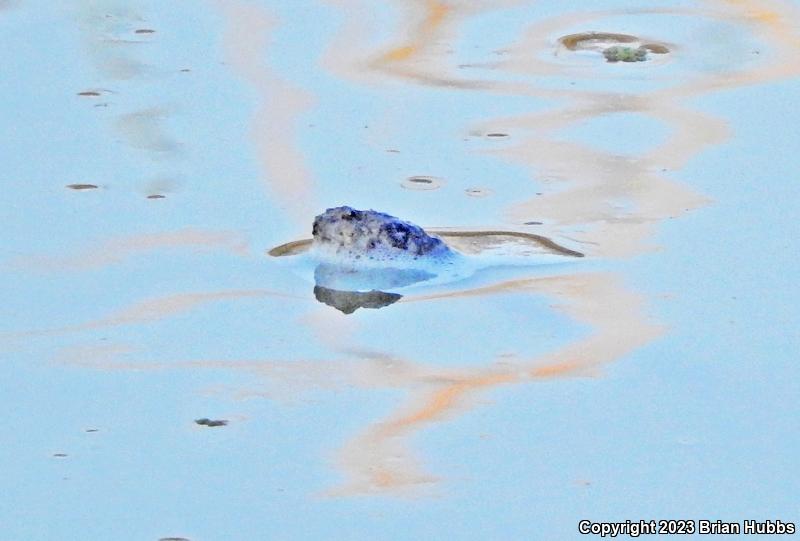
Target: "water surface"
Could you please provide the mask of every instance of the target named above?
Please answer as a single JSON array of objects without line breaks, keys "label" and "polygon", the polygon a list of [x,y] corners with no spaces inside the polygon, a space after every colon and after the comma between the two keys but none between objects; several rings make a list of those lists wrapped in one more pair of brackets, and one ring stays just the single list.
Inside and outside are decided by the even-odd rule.
[{"label": "water surface", "polygon": [[[578,539],[578,520],[689,518],[798,521],[798,311],[795,159],[799,62],[798,5],[787,1],[710,0],[693,2],[466,0],[247,0],[188,2],[86,0],[55,6],[42,0],[0,2],[2,105],[3,242],[0,247],[3,404],[8,412],[0,453],[5,489],[0,500],[0,538],[35,540],[68,539]],[[284,243],[309,237],[313,215],[342,204],[385,211],[456,238],[465,232],[510,232],[540,238],[586,256],[544,265],[488,266],[462,280],[365,300],[349,314],[330,305],[331,296],[266,252]],[[647,62],[608,64],[597,50],[570,50],[561,39],[584,31],[629,35],[670,49]]]}]

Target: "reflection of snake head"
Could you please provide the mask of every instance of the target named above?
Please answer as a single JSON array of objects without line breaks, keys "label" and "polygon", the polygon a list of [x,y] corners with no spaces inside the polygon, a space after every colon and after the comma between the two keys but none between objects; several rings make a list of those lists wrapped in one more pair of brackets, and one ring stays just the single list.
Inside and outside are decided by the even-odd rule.
[{"label": "reflection of snake head", "polygon": [[341,291],[324,287],[318,285],[314,287],[314,293],[315,297],[318,301],[335,308],[345,314],[351,314],[360,308],[368,308],[375,309],[385,307],[398,301],[403,296],[396,293],[391,293],[374,290],[368,292],[346,291]]}]

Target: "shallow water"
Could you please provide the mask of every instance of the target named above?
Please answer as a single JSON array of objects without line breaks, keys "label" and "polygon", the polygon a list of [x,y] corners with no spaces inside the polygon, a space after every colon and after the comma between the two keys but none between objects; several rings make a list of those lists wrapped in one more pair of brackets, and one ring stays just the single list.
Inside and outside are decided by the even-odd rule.
[{"label": "shallow water", "polygon": [[[5,489],[0,497],[1,539],[578,539],[578,520],[689,518],[798,521],[798,325],[796,175],[800,8],[793,2],[734,0],[685,2],[469,0],[245,0],[165,3],[142,0],[83,0],[55,6],[42,0],[0,2],[2,86],[3,240],[0,250],[3,403],[8,413],[0,453]],[[469,274],[365,298],[317,289],[311,268],[267,254],[277,246],[308,238],[314,215],[341,204],[386,211],[440,233],[477,262]],[[564,48],[561,38],[583,32],[625,34],[670,48],[645,62],[607,63],[600,52]],[[587,257],[540,252],[548,242]]]}]

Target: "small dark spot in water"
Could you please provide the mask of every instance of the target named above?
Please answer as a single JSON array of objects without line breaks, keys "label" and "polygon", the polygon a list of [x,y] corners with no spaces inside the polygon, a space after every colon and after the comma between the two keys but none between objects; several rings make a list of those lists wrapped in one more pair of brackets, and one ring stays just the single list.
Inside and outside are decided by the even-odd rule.
[{"label": "small dark spot in water", "polygon": [[155,30],[151,29],[138,29],[134,32],[137,34],[150,34],[155,33]]},{"label": "small dark spot in water", "polygon": [[530,222],[525,222],[524,225],[543,225],[543,222],[535,221],[528,221]]},{"label": "small dark spot in water", "polygon": [[189,539],[180,537],[168,537],[164,538],[160,538],[159,541],[190,541]]},{"label": "small dark spot in water", "polygon": [[400,153],[400,151],[395,149],[387,149],[386,152],[391,153]]},{"label": "small dark spot in water", "polygon": [[543,195],[543,193],[541,192],[537,192],[536,195],[539,196]]},{"label": "small dark spot in water", "polygon": [[190,69],[186,68],[182,69],[181,68],[180,72],[185,73],[187,73],[191,71]]},{"label": "small dark spot in water", "polygon": [[488,137],[498,138],[507,137],[508,137],[508,134],[504,133],[489,133],[485,135]]},{"label": "small dark spot in water", "polygon": [[110,105],[106,102],[102,103],[96,104],[94,104],[94,107],[107,107]]},{"label": "small dark spot in water", "polygon": [[89,184],[70,184],[66,186],[66,187],[70,189],[77,190],[82,190],[97,189],[98,187],[97,185]]},{"label": "small dark spot in water", "polygon": [[101,95],[100,92],[94,91],[83,91],[76,94],[80,96],[91,97],[97,97]]},{"label": "small dark spot in water", "polygon": [[213,420],[206,418],[202,418],[197,420],[196,418],[195,423],[199,425],[211,427],[215,427],[226,426],[229,422],[226,420]]},{"label": "small dark spot in water", "polygon": [[55,453],[51,456],[58,458],[64,458],[68,456],[66,453]]},{"label": "small dark spot in water", "polygon": [[98,432],[100,430],[95,428],[89,428],[91,429],[86,429],[85,432],[90,433]]},{"label": "small dark spot in water", "polygon": [[480,198],[488,196],[492,194],[492,191],[486,188],[480,188],[474,187],[476,188],[468,188],[464,190],[467,196]]},{"label": "small dark spot in water", "polygon": [[165,196],[160,194],[154,194],[146,196],[149,199],[161,199],[165,198]]},{"label": "small dark spot in water", "polygon": [[432,190],[440,187],[444,184],[442,180],[432,176],[412,176],[403,181],[401,184],[404,188],[419,190]]}]

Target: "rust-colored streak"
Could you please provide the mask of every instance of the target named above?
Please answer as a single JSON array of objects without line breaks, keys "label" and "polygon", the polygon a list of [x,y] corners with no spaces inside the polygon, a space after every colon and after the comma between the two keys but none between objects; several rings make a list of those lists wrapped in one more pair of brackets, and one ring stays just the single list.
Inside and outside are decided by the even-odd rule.
[{"label": "rust-colored streak", "polygon": [[[446,2],[439,0],[420,0],[413,2],[399,0],[398,5],[409,13],[409,19],[402,28],[403,33],[409,28],[407,35],[396,40],[401,43],[386,51],[374,55],[365,63],[358,61],[370,71],[388,74],[426,85],[451,88],[480,89],[486,85],[482,82],[463,78],[455,74],[444,61],[457,38],[457,22],[470,14],[517,4],[525,0],[497,0],[493,2],[478,0],[450,0]],[[338,70],[349,70],[344,66],[341,58],[334,58],[329,54],[329,63],[336,65]],[[343,57],[349,54],[345,51],[337,50]]]},{"label": "rust-colored streak", "polygon": [[59,334],[80,332],[111,327],[151,323],[191,312],[209,304],[220,302],[252,298],[297,298],[292,295],[277,291],[260,290],[237,290],[190,293],[179,293],[138,301],[127,307],[103,317],[83,323],[58,328],[34,330],[11,333],[0,335],[2,339],[16,339],[34,336],[45,336]]},{"label": "rust-colored streak", "polygon": [[190,248],[198,250],[224,250],[239,255],[246,255],[248,251],[248,242],[238,234],[233,232],[192,229],[181,230],[120,237],[96,243],[77,253],[64,256],[32,256],[19,258],[13,261],[14,266],[31,268],[46,271],[85,270],[104,267],[122,262],[129,258],[159,249]]},{"label": "rust-colored streak", "polygon": [[[546,296],[555,300],[556,308],[591,329],[588,335],[552,353],[531,359],[472,367],[445,367],[395,359],[385,354],[359,350],[341,350],[352,357],[352,361],[252,360],[218,360],[154,363],[140,363],[128,358],[131,351],[123,346],[105,346],[99,349],[64,351],[61,361],[110,370],[197,369],[203,368],[245,370],[277,383],[268,396],[275,393],[294,394],[293,389],[321,386],[406,389],[410,401],[385,420],[378,421],[345,445],[337,458],[346,480],[327,494],[336,496],[381,492],[400,493],[409,490],[414,491],[437,481],[414,455],[409,442],[414,434],[470,407],[475,396],[503,385],[524,383],[541,379],[592,375],[603,364],[610,363],[663,333],[662,328],[649,322],[643,313],[641,298],[623,288],[613,274],[597,273],[514,280],[478,289],[447,293],[427,298],[428,302],[468,296],[487,296],[508,292]],[[152,321],[188,310],[207,302],[272,294],[260,291],[230,291],[177,295],[143,302],[85,326],[117,325]]]},{"label": "rust-colored streak", "polygon": [[539,367],[532,369],[530,373],[533,378],[545,379],[566,376],[576,372],[576,370],[580,367],[579,363],[571,362],[567,362],[563,363]]},{"label": "rust-colored streak", "polygon": [[[576,233],[578,240],[596,248],[596,253],[617,257],[642,253],[654,224],[705,204],[704,199],[662,172],[678,170],[704,150],[724,142],[732,133],[725,121],[687,106],[681,100],[708,92],[792,76],[800,72],[800,59],[797,55],[797,31],[785,23],[798,19],[789,5],[741,0],[709,1],[738,8],[732,13],[707,12],[705,16],[743,20],[778,51],[769,64],[721,75],[708,74],[649,93],[621,96],[613,93],[517,86],[487,81],[475,89],[567,99],[567,106],[537,114],[489,121],[477,131],[485,133],[499,129],[515,132],[515,146],[490,152],[511,161],[527,164],[541,176],[544,170],[562,184],[558,190],[515,206],[510,213],[516,219],[548,218],[547,223],[566,226],[579,225],[586,231]],[[354,494],[400,490],[434,480],[411,454],[408,443],[412,434],[447,417],[467,403],[470,397],[499,385],[556,378],[594,375],[602,365],[613,362],[657,338],[666,330],[645,318],[642,298],[622,286],[614,275],[575,275],[545,279],[515,281],[467,291],[405,297],[401,303],[445,300],[461,296],[479,296],[510,291],[544,294],[558,299],[557,308],[590,328],[589,334],[548,355],[509,366],[507,372],[493,373],[494,368],[472,370],[467,368],[410,386],[410,404],[385,420],[377,422],[347,444],[341,452],[339,464],[345,474],[345,483],[333,494]],[[663,123],[672,131],[666,140],[651,150],[629,158],[559,138],[563,128],[616,112],[644,114]],[[532,53],[547,45],[543,38],[568,25],[614,14],[613,12],[558,17],[537,25],[503,68],[535,76],[559,74],[560,67],[534,59]],[[447,72],[441,65],[433,75],[420,66],[392,73],[426,85]],[[629,203],[624,213],[608,205],[613,198]],[[402,49],[401,60],[420,48]],[[434,387],[424,393],[416,390],[421,384]]]},{"label": "rust-colored streak", "polygon": [[438,390],[424,403],[420,409],[404,417],[382,424],[380,429],[384,436],[391,436],[420,424],[426,423],[440,418],[447,411],[455,407],[459,399],[465,395],[476,391],[482,388],[486,388],[514,381],[514,376],[506,374],[488,374],[466,379],[467,380],[448,384],[443,388]]},{"label": "rust-colored streak", "polygon": [[[427,474],[409,449],[410,436],[426,426],[440,421],[469,405],[469,400],[479,393],[507,384],[516,384],[544,379],[593,375],[600,366],[614,361],[658,337],[665,330],[643,316],[642,297],[624,289],[614,275],[601,273],[572,275],[509,281],[477,289],[402,299],[406,302],[445,300],[459,297],[484,296],[507,292],[548,296],[558,301],[557,307],[578,322],[587,324],[591,331],[587,336],[551,353],[535,358],[507,364],[502,370],[491,364],[484,368],[462,368],[452,372],[442,371],[433,377],[429,371],[420,371],[415,379],[417,385],[409,385],[411,402],[386,420],[378,421],[344,447],[337,461],[347,477],[343,485],[331,491],[330,495],[346,495],[384,491],[402,491],[435,481],[435,477]],[[433,389],[418,392],[420,386]]]},{"label": "rust-colored streak", "polygon": [[95,321],[91,321],[76,328],[78,330],[152,322],[191,311],[198,307],[212,302],[248,298],[259,298],[278,293],[262,290],[228,291],[192,293],[180,293],[138,302],[131,306],[116,313]]},{"label": "rust-colored streak", "polygon": [[[688,98],[725,89],[785,78],[800,73],[796,9],[787,3],[749,0],[705,0],[708,8],[650,9],[563,14],[532,25],[494,66],[505,78],[468,81],[454,76],[446,55],[437,48],[458,31],[457,24],[468,15],[502,6],[502,2],[423,0],[404,26],[410,34],[395,39],[396,47],[368,52],[357,41],[364,24],[358,9],[352,10],[332,56],[363,59],[355,75],[332,60],[338,72],[363,78],[363,72],[394,75],[414,84],[449,86],[494,93],[559,99],[559,107],[516,117],[485,120],[478,133],[514,133],[507,148],[486,150],[492,156],[528,166],[539,183],[559,186],[529,199],[507,210],[519,222],[543,219],[554,235],[567,231],[599,255],[624,258],[647,250],[654,226],[708,202],[671,176],[709,147],[723,143],[732,135],[727,121],[693,109]],[[318,386],[405,390],[406,402],[347,441],[336,457],[344,480],[329,495],[397,493],[437,481],[413,452],[412,437],[471,407],[475,397],[504,385],[530,384],[547,379],[595,376],[601,369],[662,336],[666,329],[648,319],[644,299],[625,285],[618,273],[581,273],[509,281],[467,290],[404,297],[397,303],[446,302],[455,298],[486,297],[507,292],[551,299],[552,307],[586,329],[585,334],[551,352],[533,358],[489,359],[481,366],[430,365],[392,357],[391,351],[360,351],[350,342],[358,324],[319,309],[303,321],[329,349],[348,357],[324,362],[292,359],[187,361],[169,367],[249,370],[285,393]],[[611,16],[641,13],[704,17],[735,22],[762,37],[774,50],[762,64],[747,64],[743,69],[676,80],[655,91],[625,94],[540,86],[541,77],[575,75],[574,71],[535,55],[554,45],[547,41]],[[230,23],[226,39],[229,61],[258,91],[263,104],[252,121],[266,175],[276,195],[303,221],[311,213],[295,202],[312,193],[312,182],[291,136],[295,117],[309,105],[269,71],[263,60],[267,37],[275,23],[258,8],[238,1],[219,3]],[[563,139],[560,130],[619,112],[646,116],[669,128],[667,139],[650,150],[627,156]],[[189,311],[209,301],[261,294],[243,291],[162,299],[135,305],[88,325],[132,324]],[[92,363],[99,367],[142,369],[147,364],[106,362],[101,353]],[[287,255],[308,248],[308,240],[276,247],[270,255]],[[509,83],[510,76],[529,77],[525,81]],[[625,209],[613,207],[617,201],[626,203]],[[125,350],[109,351],[109,359]]]},{"label": "rust-colored streak", "polygon": [[407,45],[405,46],[398,47],[389,51],[383,56],[383,60],[393,62],[403,61],[408,59],[418,52],[419,48],[418,46]]},{"label": "rust-colored streak", "polygon": [[438,32],[445,23],[452,10],[448,4],[435,0],[426,0],[424,4],[425,13],[423,20],[413,33],[409,43],[394,48],[387,52],[381,57],[381,61],[386,62],[397,62],[408,61],[424,50],[429,43],[436,37]]},{"label": "rust-colored streak", "polygon": [[265,182],[281,207],[288,211],[292,220],[304,225],[306,220],[317,208],[313,191],[314,181],[304,155],[298,146],[296,129],[298,117],[310,109],[315,101],[308,92],[280,78],[267,64],[269,40],[279,22],[259,7],[244,1],[217,1],[217,5],[228,21],[224,34],[224,44],[227,62],[257,91],[259,104],[252,117],[251,132],[256,145],[257,156],[262,166]]}]

